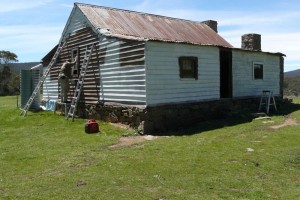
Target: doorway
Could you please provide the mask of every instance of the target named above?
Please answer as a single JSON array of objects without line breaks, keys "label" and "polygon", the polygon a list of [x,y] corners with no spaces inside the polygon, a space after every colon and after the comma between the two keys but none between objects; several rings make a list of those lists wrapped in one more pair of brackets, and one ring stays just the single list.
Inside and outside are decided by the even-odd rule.
[{"label": "doorway", "polygon": [[231,49],[220,49],[220,98],[232,98],[232,53]]}]

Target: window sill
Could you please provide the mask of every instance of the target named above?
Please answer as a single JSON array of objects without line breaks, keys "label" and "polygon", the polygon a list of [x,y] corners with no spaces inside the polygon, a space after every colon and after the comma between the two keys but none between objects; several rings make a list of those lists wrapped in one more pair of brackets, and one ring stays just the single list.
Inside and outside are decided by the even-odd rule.
[{"label": "window sill", "polygon": [[193,78],[180,78],[180,81],[197,81],[197,79]]}]

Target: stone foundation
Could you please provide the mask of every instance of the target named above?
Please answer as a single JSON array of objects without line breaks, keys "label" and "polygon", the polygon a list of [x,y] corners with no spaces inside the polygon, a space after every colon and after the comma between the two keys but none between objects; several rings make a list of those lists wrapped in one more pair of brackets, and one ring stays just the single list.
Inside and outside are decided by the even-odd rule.
[{"label": "stone foundation", "polygon": [[144,133],[172,131],[184,128],[190,127],[200,122],[206,121],[214,119],[220,119],[230,117],[235,113],[239,112],[246,109],[251,110],[251,112],[256,112],[258,108],[259,102],[259,98],[255,98],[251,99],[242,99],[236,100],[228,99],[224,99],[213,101],[202,102],[181,104],[169,105],[152,107],[148,107],[145,111],[147,117],[143,120],[144,122]]},{"label": "stone foundation", "polygon": [[120,123],[128,125],[134,128],[136,128],[140,126],[142,122],[145,118],[145,107],[139,106],[131,106],[120,104],[113,104],[107,103],[109,104],[101,105],[100,104],[94,105],[78,105],[78,115],[81,117],[88,118],[99,119],[106,122],[116,123]]},{"label": "stone foundation", "polygon": [[239,112],[242,110],[249,110],[249,112],[257,112],[259,102],[259,98],[241,99],[224,99],[212,101],[208,101],[188,103],[164,105],[143,107],[141,106],[131,106],[112,104],[78,106],[79,115],[82,117],[99,119],[107,122],[118,123],[129,125],[134,128],[143,127],[143,134],[160,133],[177,130],[184,128],[190,127],[200,122],[216,119],[231,117],[235,113]]}]

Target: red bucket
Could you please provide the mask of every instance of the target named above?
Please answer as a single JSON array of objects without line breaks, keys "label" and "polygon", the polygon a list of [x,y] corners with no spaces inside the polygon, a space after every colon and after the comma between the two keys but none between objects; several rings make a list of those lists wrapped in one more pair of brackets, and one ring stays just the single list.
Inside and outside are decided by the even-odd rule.
[{"label": "red bucket", "polygon": [[88,133],[98,133],[99,131],[99,126],[97,122],[95,122],[97,121],[93,119],[89,119],[85,125],[85,132]]}]

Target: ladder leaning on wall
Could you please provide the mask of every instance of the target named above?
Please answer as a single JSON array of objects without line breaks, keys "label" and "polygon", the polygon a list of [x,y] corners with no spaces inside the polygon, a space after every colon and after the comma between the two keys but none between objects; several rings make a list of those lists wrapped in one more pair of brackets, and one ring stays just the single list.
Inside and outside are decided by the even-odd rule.
[{"label": "ladder leaning on wall", "polygon": [[95,44],[90,45],[90,49],[87,45],[86,48],[84,59],[82,65],[77,83],[71,103],[69,111],[67,115],[67,119],[70,119],[68,118],[72,117],[72,121],[74,121],[75,114],[80,97],[84,81],[86,73],[87,68],[89,64],[90,58],[92,54]]},{"label": "ladder leaning on wall", "polygon": [[26,116],[28,111],[32,104],[34,99],[35,98],[38,93],[39,95],[40,89],[41,87],[49,73],[53,65],[55,64],[58,57],[64,45],[63,43],[61,46],[59,46],[49,64],[47,68],[43,74],[40,80],[34,90],[31,96],[22,110],[20,114],[21,115]]}]

